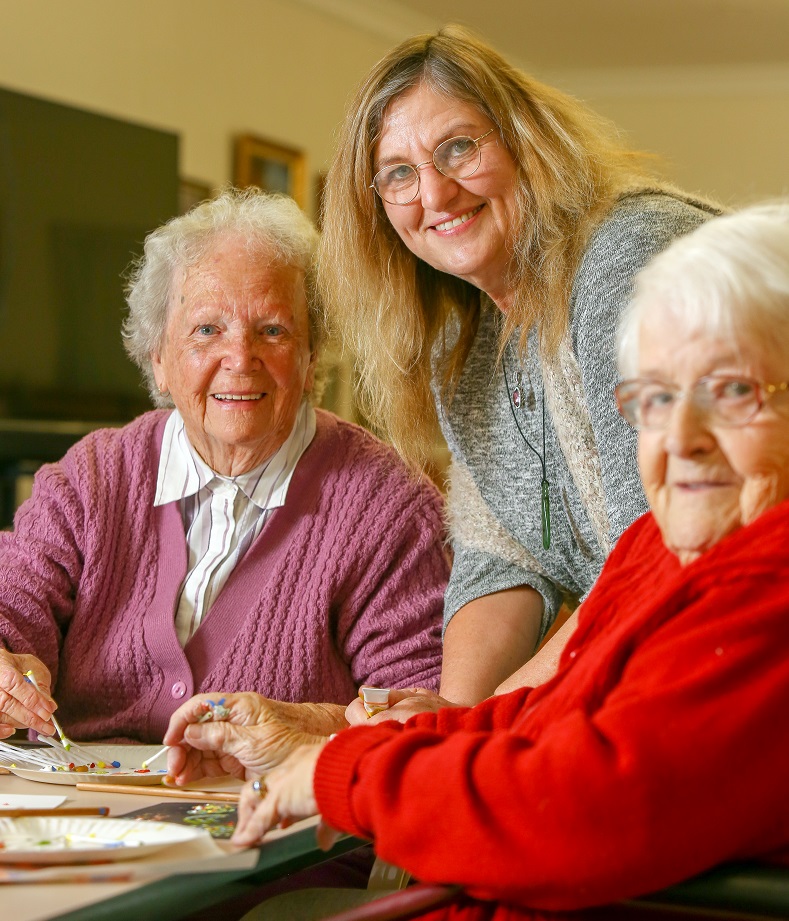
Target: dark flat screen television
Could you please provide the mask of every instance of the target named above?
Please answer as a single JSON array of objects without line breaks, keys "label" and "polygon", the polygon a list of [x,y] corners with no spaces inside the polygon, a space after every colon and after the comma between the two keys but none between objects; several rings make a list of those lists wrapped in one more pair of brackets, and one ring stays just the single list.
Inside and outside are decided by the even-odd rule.
[{"label": "dark flat screen television", "polygon": [[123,275],[131,260],[141,252],[144,235],[178,212],[178,135],[0,88],[0,419],[65,420],[124,422],[151,406],[138,371],[126,357],[119,332],[124,312]]}]

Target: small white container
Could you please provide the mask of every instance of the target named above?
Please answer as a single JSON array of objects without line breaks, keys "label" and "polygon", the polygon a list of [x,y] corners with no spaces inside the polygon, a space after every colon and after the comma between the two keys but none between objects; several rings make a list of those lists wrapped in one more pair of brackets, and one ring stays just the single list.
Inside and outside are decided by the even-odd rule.
[{"label": "small white container", "polygon": [[363,702],[364,708],[368,718],[389,708],[389,689],[366,686],[362,686],[359,690],[359,695]]}]

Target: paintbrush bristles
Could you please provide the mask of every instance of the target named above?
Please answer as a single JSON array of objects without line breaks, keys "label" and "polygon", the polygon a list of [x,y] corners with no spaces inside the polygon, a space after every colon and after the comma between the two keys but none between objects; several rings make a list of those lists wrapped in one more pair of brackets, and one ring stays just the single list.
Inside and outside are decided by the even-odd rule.
[{"label": "paintbrush bristles", "polygon": [[4,742],[0,742],[0,762],[9,766],[13,765],[28,764],[40,768],[63,767],[68,765],[72,759],[65,755],[64,750],[58,747],[53,751],[46,749],[20,748]]}]

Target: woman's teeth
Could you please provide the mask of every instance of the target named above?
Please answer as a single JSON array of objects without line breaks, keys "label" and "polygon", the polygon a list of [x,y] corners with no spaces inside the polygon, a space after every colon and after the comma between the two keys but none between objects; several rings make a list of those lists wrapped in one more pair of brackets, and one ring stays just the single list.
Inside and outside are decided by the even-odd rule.
[{"label": "woman's teeth", "polygon": [[247,401],[256,400],[262,398],[262,393],[254,394],[246,394],[242,395],[238,394],[228,394],[213,394],[214,398],[218,400],[239,401]]},{"label": "woman's teeth", "polygon": [[435,224],[435,229],[439,231],[447,230],[455,227],[467,221],[478,213],[483,206],[481,205],[472,210],[451,220],[440,224]]}]

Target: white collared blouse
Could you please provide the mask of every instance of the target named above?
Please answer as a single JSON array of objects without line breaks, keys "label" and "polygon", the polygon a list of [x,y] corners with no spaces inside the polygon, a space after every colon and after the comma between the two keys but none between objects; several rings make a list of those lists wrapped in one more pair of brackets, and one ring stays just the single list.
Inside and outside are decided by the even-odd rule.
[{"label": "white collared blouse", "polygon": [[184,525],[188,552],[187,573],[179,591],[175,622],[179,642],[182,648],[197,629],[234,569],[263,528],[274,509],[284,505],[293,474],[300,459],[316,434],[315,410],[304,400],[299,410],[291,433],[277,452],[265,462],[247,473],[232,477],[218,475],[201,458],[189,441],[183,419],[176,409],[166,423],[162,444],[154,505],[158,506],[178,501]]}]

